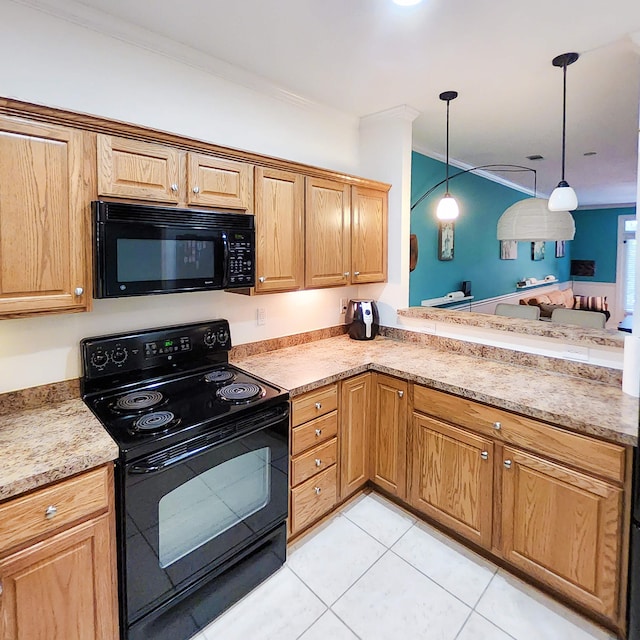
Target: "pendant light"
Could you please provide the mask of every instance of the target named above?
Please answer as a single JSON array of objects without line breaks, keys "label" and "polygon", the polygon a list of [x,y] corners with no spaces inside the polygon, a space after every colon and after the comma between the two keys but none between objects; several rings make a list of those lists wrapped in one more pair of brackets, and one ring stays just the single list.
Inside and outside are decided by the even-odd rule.
[{"label": "pendant light", "polygon": [[563,68],[563,111],[562,134],[562,171],[561,180],[550,196],[548,206],[550,211],[570,211],[576,209],[578,205],[577,195],[565,180],[565,149],[566,127],[566,79],[567,67],[579,59],[579,53],[565,53],[554,58],[552,61],[553,66]]},{"label": "pendant light", "polygon": [[449,192],[448,186],[449,178],[449,102],[458,97],[458,92],[454,91],[447,91],[440,94],[439,98],[447,103],[446,118],[446,191],[443,197],[437,206],[436,215],[439,220],[446,221],[455,220],[459,214],[459,208],[456,201]]},{"label": "pendant light", "polygon": [[518,201],[505,210],[498,222],[497,229],[497,240],[532,241],[549,241],[572,240],[575,234],[575,225],[572,215],[567,211],[550,212],[548,206],[548,200],[534,197]]}]

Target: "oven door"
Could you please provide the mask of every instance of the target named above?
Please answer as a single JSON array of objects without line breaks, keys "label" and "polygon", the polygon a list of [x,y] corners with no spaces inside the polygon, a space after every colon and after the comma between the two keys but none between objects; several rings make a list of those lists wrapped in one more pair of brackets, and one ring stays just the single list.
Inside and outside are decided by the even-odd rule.
[{"label": "oven door", "polygon": [[285,406],[276,418],[257,428],[254,421],[244,421],[253,426],[250,431],[219,444],[207,445],[205,434],[165,452],[165,461],[158,464],[159,454],[129,463],[124,467],[124,533],[120,543],[124,562],[120,564],[124,573],[127,623],[131,624],[203,578],[222,564],[227,563],[286,519],[288,507],[288,414]]}]

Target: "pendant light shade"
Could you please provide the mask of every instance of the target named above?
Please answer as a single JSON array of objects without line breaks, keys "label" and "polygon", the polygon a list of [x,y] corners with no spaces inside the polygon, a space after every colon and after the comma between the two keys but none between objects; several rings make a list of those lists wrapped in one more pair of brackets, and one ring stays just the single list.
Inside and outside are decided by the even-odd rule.
[{"label": "pendant light shade", "polygon": [[448,188],[449,176],[449,102],[458,97],[458,92],[454,91],[447,91],[440,94],[439,98],[447,103],[446,118],[446,177],[445,182],[446,186],[446,190],[445,194],[438,204],[436,214],[438,220],[449,221],[455,220],[459,214],[459,208],[457,202],[451,195]]},{"label": "pendant light shade", "polygon": [[537,198],[526,198],[513,204],[503,213],[498,222],[497,229],[497,240],[531,241],[549,241],[572,240],[575,234],[575,225],[572,215],[567,211],[550,212],[547,199]]},{"label": "pendant light shade", "polygon": [[561,180],[550,196],[548,206],[549,210],[553,212],[570,211],[576,209],[578,205],[577,195],[573,189],[565,180],[566,130],[566,79],[567,67],[579,59],[579,54],[575,53],[567,53],[555,57],[552,62],[553,66],[563,68],[563,111],[562,134],[562,171]]}]

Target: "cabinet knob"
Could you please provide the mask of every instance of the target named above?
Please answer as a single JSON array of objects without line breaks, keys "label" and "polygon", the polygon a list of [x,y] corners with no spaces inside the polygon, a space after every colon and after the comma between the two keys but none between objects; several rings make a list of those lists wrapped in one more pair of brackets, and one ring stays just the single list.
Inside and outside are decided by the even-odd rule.
[{"label": "cabinet knob", "polygon": [[322,435],[322,429],[316,429],[315,432],[316,437],[318,437]]},{"label": "cabinet knob", "polygon": [[199,187],[198,186],[194,186],[192,190],[194,194],[198,194],[200,191]]},{"label": "cabinet knob", "polygon": [[400,390],[397,393],[399,398],[403,398],[404,394],[404,391]]},{"label": "cabinet knob", "polygon": [[49,506],[48,506],[45,512],[45,517],[48,519],[52,519],[57,513],[57,509],[55,506],[51,505]]},{"label": "cabinet knob", "polygon": [[84,291],[83,287],[76,287],[74,290],[74,294],[77,296],[79,296],[83,295]]},{"label": "cabinet knob", "polygon": [[315,463],[316,467],[320,467],[322,464],[322,463],[321,459],[315,459]]},{"label": "cabinet knob", "polygon": [[358,271],[354,271],[354,276],[359,276],[360,274],[360,272]]},{"label": "cabinet knob", "polygon": [[314,490],[315,494],[318,495],[321,493],[321,488],[319,487],[315,487]]},{"label": "cabinet knob", "polygon": [[506,469],[510,469],[512,465],[512,461],[510,460],[505,460],[504,463],[504,465]]},{"label": "cabinet knob", "polygon": [[495,421],[493,425],[496,430],[500,430],[502,425],[501,426],[501,422],[497,421],[496,423]]},{"label": "cabinet knob", "polygon": [[315,404],[315,408],[318,410],[320,410],[322,408],[322,404],[320,402],[316,402]]},{"label": "cabinet knob", "polygon": [[258,278],[258,279],[260,283],[264,283],[266,280],[267,279],[263,276],[261,277]]},{"label": "cabinet knob", "polygon": [[484,460],[488,460],[489,456],[489,455],[487,451],[482,451],[481,454],[481,458]]},{"label": "cabinet knob", "polygon": [[177,192],[179,188],[177,184],[173,183],[175,184],[170,185],[172,186],[170,187],[172,192]]},{"label": "cabinet knob", "polygon": [[344,273],[344,277],[349,277],[350,273],[349,271],[345,272]]}]

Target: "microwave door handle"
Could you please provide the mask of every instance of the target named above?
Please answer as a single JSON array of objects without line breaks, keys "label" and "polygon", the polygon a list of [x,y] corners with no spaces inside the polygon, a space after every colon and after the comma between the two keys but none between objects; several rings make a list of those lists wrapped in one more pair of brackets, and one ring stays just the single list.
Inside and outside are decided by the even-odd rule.
[{"label": "microwave door handle", "polygon": [[223,249],[223,277],[222,282],[223,286],[227,287],[229,280],[229,259],[230,249],[228,236],[226,233],[222,233]]}]

